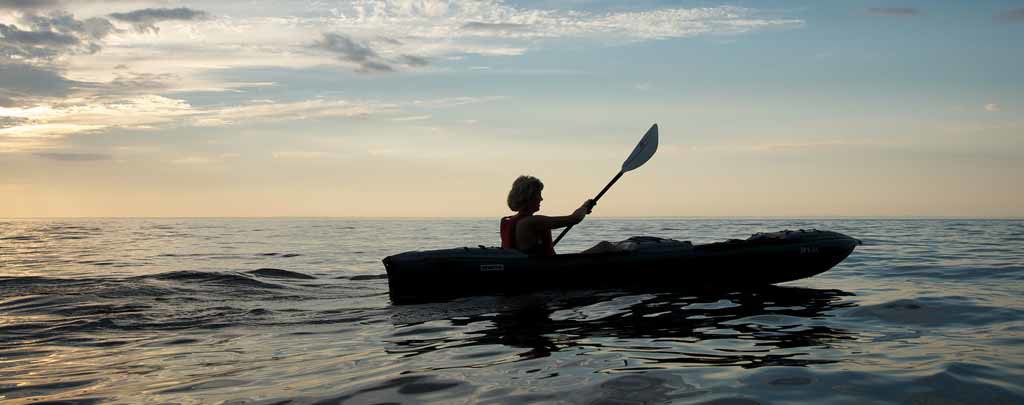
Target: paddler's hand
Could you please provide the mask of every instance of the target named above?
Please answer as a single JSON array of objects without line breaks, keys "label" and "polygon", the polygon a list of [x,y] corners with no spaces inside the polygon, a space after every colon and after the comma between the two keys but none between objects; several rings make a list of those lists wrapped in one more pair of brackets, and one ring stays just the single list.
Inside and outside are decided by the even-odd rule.
[{"label": "paddler's hand", "polygon": [[584,202],[578,209],[574,211],[573,216],[576,222],[577,223],[581,222],[587,214],[591,213],[592,208],[597,204],[592,199]]},{"label": "paddler's hand", "polygon": [[587,214],[588,214],[592,213],[592,209],[596,206],[596,202],[592,199],[587,199],[584,203],[582,207],[586,207],[587,209]]}]

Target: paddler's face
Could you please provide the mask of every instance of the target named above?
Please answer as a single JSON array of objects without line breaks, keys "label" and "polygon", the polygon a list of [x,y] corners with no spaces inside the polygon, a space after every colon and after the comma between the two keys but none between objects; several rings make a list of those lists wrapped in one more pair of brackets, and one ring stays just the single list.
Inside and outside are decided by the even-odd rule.
[{"label": "paddler's face", "polygon": [[529,209],[532,212],[536,212],[540,210],[541,201],[544,199],[542,197],[539,193],[536,198],[530,202]]}]

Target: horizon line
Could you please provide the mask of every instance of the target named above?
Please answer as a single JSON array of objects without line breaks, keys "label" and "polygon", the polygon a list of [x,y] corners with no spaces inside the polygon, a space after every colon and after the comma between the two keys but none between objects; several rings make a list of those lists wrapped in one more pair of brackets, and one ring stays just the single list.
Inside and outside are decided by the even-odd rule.
[{"label": "horizon line", "polygon": [[[282,216],[48,216],[0,217],[0,220],[49,219],[335,219],[358,220],[438,220],[459,219],[463,220],[476,219],[492,219],[501,217],[479,216],[296,216],[284,215]],[[591,218],[588,220],[676,219],[726,219],[749,220],[753,219],[776,220],[802,220],[853,219],[926,220],[931,219],[954,220],[1024,220],[1024,216],[1012,217],[990,217],[980,216],[976,217],[962,216],[873,216],[865,215],[837,216],[831,215],[811,216],[674,216],[612,216]]]}]

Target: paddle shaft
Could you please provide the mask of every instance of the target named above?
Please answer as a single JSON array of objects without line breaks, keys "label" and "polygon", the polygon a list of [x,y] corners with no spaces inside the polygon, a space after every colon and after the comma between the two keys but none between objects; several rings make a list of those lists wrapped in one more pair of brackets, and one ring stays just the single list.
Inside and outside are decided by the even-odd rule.
[{"label": "paddle shaft", "polygon": [[[596,206],[597,201],[608,191],[613,184],[619,180],[626,171],[620,171],[601,191],[593,200],[593,201]],[[574,225],[567,226],[553,242],[552,246],[557,245],[560,240],[565,236]]]}]

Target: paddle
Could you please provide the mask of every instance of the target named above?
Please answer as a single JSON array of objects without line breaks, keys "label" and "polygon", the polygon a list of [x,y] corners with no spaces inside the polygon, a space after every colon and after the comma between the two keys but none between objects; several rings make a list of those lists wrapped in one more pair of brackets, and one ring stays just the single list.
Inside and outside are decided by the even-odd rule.
[{"label": "paddle", "polygon": [[[643,165],[653,156],[657,149],[658,143],[658,127],[655,123],[646,133],[631,153],[623,163],[621,169],[593,200],[595,204],[624,173],[635,169]],[[553,246],[558,244],[559,241],[572,229],[573,225],[568,225],[553,242]]]}]

